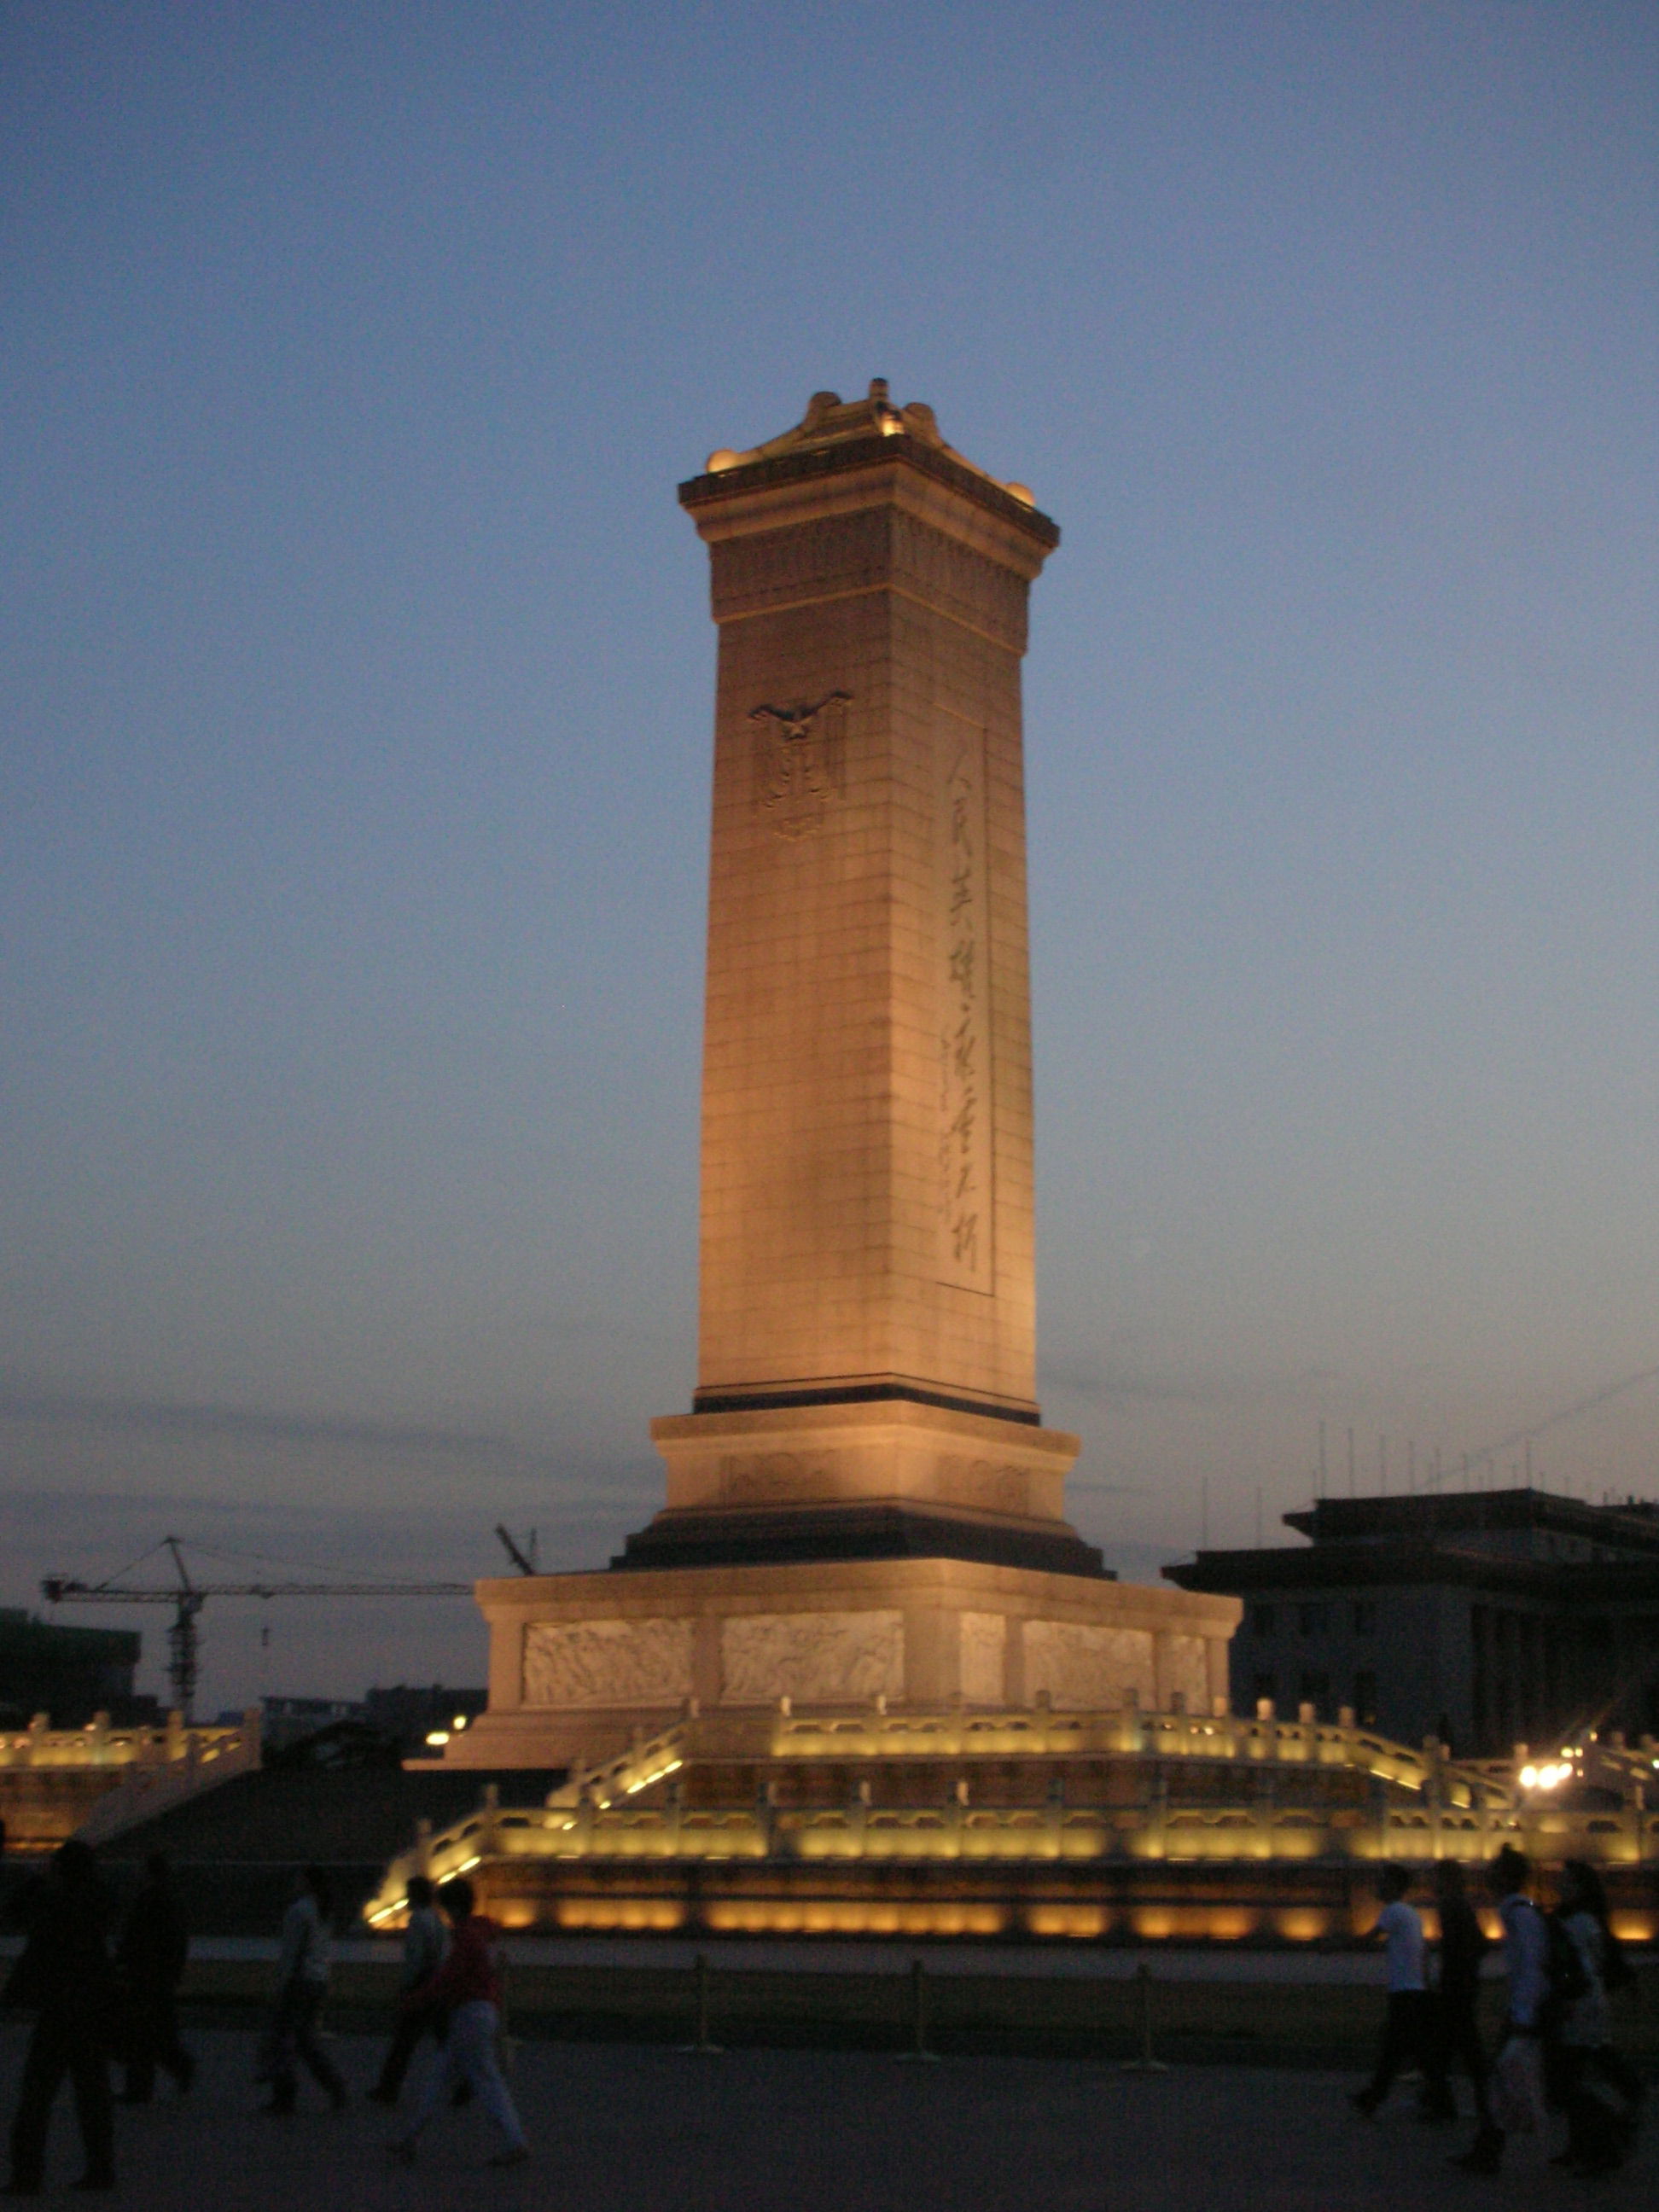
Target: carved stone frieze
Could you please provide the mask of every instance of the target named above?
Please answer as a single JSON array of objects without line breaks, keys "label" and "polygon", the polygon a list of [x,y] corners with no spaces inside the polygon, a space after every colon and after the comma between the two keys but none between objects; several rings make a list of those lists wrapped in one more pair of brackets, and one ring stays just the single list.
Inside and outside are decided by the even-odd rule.
[{"label": "carved stone frieze", "polygon": [[716,621],[823,594],[873,587],[887,580],[890,558],[886,509],[873,507],[855,513],[823,517],[807,528],[796,526],[726,540],[711,547],[713,610]]},{"label": "carved stone frieze", "polygon": [[678,1704],[692,1692],[692,1623],[690,1620],[662,1618],[534,1622],[526,1628],[523,1656],[523,1700],[527,1706],[575,1708]]},{"label": "carved stone frieze", "polygon": [[892,581],[1018,653],[1025,652],[1028,632],[1028,586],[1003,565],[946,536],[900,509],[892,511]]},{"label": "carved stone frieze", "polygon": [[959,1455],[942,1455],[937,1463],[939,1494],[945,1499],[975,1510],[1024,1516],[1031,1512],[1029,1479],[1025,1471],[1016,1466]]},{"label": "carved stone frieze", "polygon": [[711,547],[713,610],[716,622],[824,597],[894,586],[947,613],[1018,653],[1025,651],[1028,583],[1006,567],[898,509],[878,505],[856,513],[826,516],[807,527],[798,526],[727,539]]},{"label": "carved stone frieze", "polygon": [[1033,1620],[1024,1623],[1025,1690],[1029,1698],[1045,1692],[1056,1707],[1099,1708],[1117,1705],[1126,1689],[1133,1689],[1141,1703],[1150,1705],[1155,1694],[1153,1639],[1150,1632],[1115,1628],[1085,1622]]},{"label": "carved stone frieze", "polygon": [[730,1618],[721,1625],[722,1699],[727,1704],[770,1704],[785,1695],[802,1703],[863,1702],[879,1695],[902,1696],[904,1681],[902,1615],[896,1609],[747,1615]]},{"label": "carved stone frieze", "polygon": [[793,1501],[833,1495],[833,1478],[828,1462],[800,1452],[777,1451],[766,1453],[723,1455],[720,1463],[719,1494],[722,1502],[737,1504]]}]

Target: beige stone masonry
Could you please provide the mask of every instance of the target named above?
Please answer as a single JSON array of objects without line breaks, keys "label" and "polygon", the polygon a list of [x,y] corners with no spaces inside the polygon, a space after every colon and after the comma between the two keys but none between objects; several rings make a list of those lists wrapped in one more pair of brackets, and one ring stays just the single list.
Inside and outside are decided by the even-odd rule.
[{"label": "beige stone masonry", "polygon": [[1064,1479],[1077,1455],[1078,1439],[1069,1434],[896,1401],[879,1403],[662,1418],[652,1423],[652,1437],[668,1466],[669,1510],[717,1510],[817,1502],[925,1504],[1047,1527],[1063,1517]]},{"label": "beige stone masonry", "polygon": [[699,1346],[695,1409],[652,1425],[668,1474],[665,1510],[630,1543],[623,1571],[486,1581],[477,1590],[492,1638],[489,1711],[447,1747],[450,1764],[561,1767],[607,1758],[693,1709],[732,1726],[786,1698],[804,1710],[852,1705],[1203,1708],[1224,1693],[1237,1600],[1111,1581],[1064,1521],[1064,1486],[1079,1440],[1040,1426],[1036,1395],[1033,1128],[1020,668],[1030,587],[1059,534],[1019,487],[1000,483],[947,447],[926,405],[892,406],[879,380],[862,402],[814,394],[802,424],[747,453],[721,453],[680,494],[710,550],[712,611],[719,626],[702,1099]]},{"label": "beige stone masonry", "polygon": [[449,1765],[560,1766],[601,1757],[672,1722],[694,1698],[703,1711],[760,1710],[787,1696],[799,1711],[884,1698],[898,1704],[1076,1707],[1206,1711],[1227,1688],[1227,1644],[1242,1610],[1234,1598],[941,1559],[852,1561],[503,1578],[480,1582],[476,1593],[491,1630],[490,1708],[446,1750]]},{"label": "beige stone masonry", "polygon": [[1030,1057],[1019,679],[1027,592],[1054,534],[969,471],[959,489],[912,466],[900,435],[872,461],[802,481],[759,482],[751,469],[687,501],[711,550],[713,610],[720,626],[704,1060],[699,1400],[890,1383],[961,1402],[1035,1413]]}]

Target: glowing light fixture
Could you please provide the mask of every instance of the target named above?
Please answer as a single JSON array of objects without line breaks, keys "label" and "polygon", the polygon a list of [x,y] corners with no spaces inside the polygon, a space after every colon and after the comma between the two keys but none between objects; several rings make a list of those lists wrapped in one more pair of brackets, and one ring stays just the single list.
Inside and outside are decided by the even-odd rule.
[{"label": "glowing light fixture", "polygon": [[446,1745],[450,1739],[449,1731],[440,1729],[428,1732],[424,1740],[428,1747],[441,1747]]}]

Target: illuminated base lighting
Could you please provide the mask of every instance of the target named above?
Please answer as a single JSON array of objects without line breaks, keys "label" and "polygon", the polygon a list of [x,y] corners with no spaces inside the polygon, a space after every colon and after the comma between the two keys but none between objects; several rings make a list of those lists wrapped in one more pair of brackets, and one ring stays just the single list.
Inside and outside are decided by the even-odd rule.
[{"label": "illuminated base lighting", "polygon": [[930,1936],[993,1936],[1001,1934],[1009,1924],[1008,1909],[999,1905],[820,1901],[781,1902],[757,1901],[713,1901],[705,1907],[704,1921],[712,1932],[729,1934]]},{"label": "illuminated base lighting", "polygon": [[[1656,1936],[1644,1871],[1659,1863],[1659,1808],[1644,1804],[1656,1746],[1587,1740],[1546,1759],[1454,1765],[1431,1745],[1420,1754],[1351,1727],[1222,1715],[889,1711],[882,1705],[834,1714],[794,1715],[785,1703],[734,1747],[727,1716],[704,1753],[696,1712],[562,1784],[544,1802],[504,1808],[492,1789],[472,1814],[396,1860],[364,1912],[368,1926],[387,1935],[404,1924],[405,1883],[417,1871],[440,1881],[476,1871],[487,1910],[511,1929],[919,1937],[1019,1936],[1041,1941],[1295,1945],[1356,1939],[1374,1920],[1376,1863],[1397,1860],[1423,1882],[1441,1858],[1478,1868],[1506,1842],[1528,1852],[1546,1880],[1564,1858],[1580,1856],[1605,1869],[1615,1925],[1635,1943]],[[1595,1783],[1594,1803],[1574,1785]]]},{"label": "illuminated base lighting", "polygon": [[[688,1916],[685,1906],[672,1899],[569,1899],[558,1901],[556,1914],[558,1928],[569,1931],[670,1933],[684,1925]],[[534,1924],[533,1911],[527,1920],[515,1924]],[[503,1913],[494,1916],[507,1925]]]}]

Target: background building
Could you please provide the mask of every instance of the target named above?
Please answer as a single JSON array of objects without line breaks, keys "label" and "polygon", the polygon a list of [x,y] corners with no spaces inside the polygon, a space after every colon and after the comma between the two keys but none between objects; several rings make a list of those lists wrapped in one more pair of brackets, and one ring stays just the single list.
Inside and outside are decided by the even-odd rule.
[{"label": "background building", "polygon": [[1308,1545],[1206,1553],[1164,1573],[1184,1589],[1236,1595],[1245,1601],[1244,1619],[1231,1649],[1231,1694],[1237,1706],[1270,1698],[1283,1710],[1311,1702],[1323,1717],[1351,1705],[1360,1720],[1409,1742],[1437,1734],[1465,1756],[1504,1756],[1518,1740],[1540,1747],[1589,1729],[1659,1733],[1659,1508],[1637,1501],[1598,1507],[1528,1488],[1480,1493],[1323,1500],[1284,1518]]},{"label": "background building", "polygon": [[121,1725],[157,1717],[155,1699],[135,1696],[134,1680],[141,1648],[141,1636],[134,1632],[59,1626],[34,1620],[23,1608],[0,1608],[0,1726],[26,1726],[36,1713],[46,1712],[58,1728],[83,1727],[100,1711]]}]

